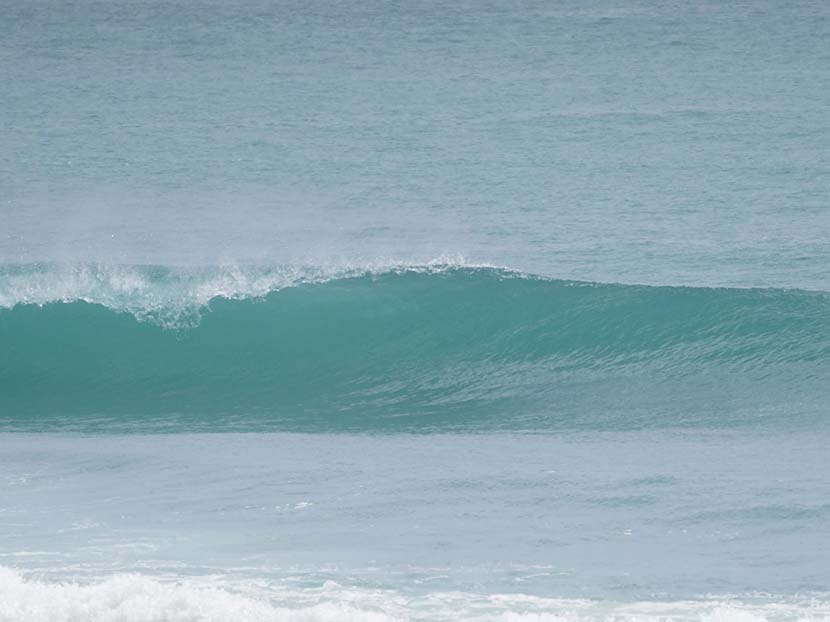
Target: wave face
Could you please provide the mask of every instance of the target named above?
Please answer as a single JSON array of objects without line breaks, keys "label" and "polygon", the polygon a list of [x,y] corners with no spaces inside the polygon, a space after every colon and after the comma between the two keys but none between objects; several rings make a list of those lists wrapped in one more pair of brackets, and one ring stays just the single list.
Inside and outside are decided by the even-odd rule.
[{"label": "wave face", "polygon": [[2,274],[0,321],[0,421],[6,429],[73,428],[203,429],[416,431],[438,429],[627,429],[648,427],[813,422],[824,417],[830,356],[830,299],[827,294],[793,290],[727,289],[599,284],[544,279],[500,269],[436,264],[341,271],[254,269],[176,271],[169,268],[7,267]]},{"label": "wave face", "polygon": [[137,575],[119,575],[100,582],[88,584],[45,582],[27,579],[15,571],[0,567],[0,622],[88,622],[116,620],[127,622],[157,622],[178,621],[203,622],[235,620],[239,622],[345,622],[358,621],[369,622],[471,620],[499,620],[517,622],[661,621],[666,620],[713,622],[753,622],[803,620],[827,620],[830,616],[830,604],[817,598],[769,603],[769,598],[753,603],[712,599],[697,601],[619,603],[572,599],[555,599],[518,595],[480,595],[455,592],[413,597],[390,590],[348,589],[330,581],[320,588],[269,591],[212,584],[191,579],[165,582]]}]

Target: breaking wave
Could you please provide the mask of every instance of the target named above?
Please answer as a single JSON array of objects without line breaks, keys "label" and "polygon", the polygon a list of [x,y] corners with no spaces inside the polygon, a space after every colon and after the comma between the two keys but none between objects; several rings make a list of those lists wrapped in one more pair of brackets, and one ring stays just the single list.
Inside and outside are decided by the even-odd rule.
[{"label": "breaking wave", "polygon": [[0,271],[0,425],[7,429],[53,426],[215,429],[356,430],[617,428],[824,419],[830,390],[830,298],[826,293],[794,290],[640,286],[553,280],[496,268],[437,263],[424,266],[385,266],[354,269],[247,268],[186,270],[159,267],[11,266]]}]

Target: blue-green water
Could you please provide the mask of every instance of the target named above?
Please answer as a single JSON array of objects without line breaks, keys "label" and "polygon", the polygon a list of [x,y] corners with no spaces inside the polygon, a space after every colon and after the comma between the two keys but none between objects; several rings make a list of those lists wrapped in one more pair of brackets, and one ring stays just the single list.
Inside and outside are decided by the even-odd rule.
[{"label": "blue-green water", "polygon": [[[177,297],[222,275],[134,267],[127,274],[142,283],[140,292],[97,291],[83,301],[18,305],[0,314],[4,350],[0,363],[2,421],[9,428],[28,430],[147,431],[239,430],[407,432],[530,430],[624,430],[667,427],[720,428],[749,425],[782,428],[825,426],[830,366],[830,295],[796,290],[659,287],[554,281],[501,270],[433,266],[294,284],[253,299],[213,299],[209,304],[160,302],[157,308],[126,311],[163,287]],[[40,268],[11,271],[7,279],[60,278],[57,273]],[[275,273],[248,271],[249,278],[274,278]],[[92,278],[114,277],[97,270]]]},{"label": "blue-green water", "polygon": [[822,2],[409,2],[258,1],[0,2],[0,621],[267,621],[830,620],[830,210],[830,6]]}]

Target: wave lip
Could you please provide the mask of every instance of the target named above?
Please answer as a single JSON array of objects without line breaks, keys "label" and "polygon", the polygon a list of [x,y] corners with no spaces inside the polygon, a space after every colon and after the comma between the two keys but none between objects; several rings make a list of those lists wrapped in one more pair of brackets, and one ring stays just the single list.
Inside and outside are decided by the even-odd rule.
[{"label": "wave lip", "polygon": [[830,619],[830,601],[816,598],[771,601],[768,597],[754,604],[736,598],[693,601],[624,603],[569,599],[544,598],[515,594],[480,595],[455,592],[408,596],[398,591],[346,588],[329,581],[320,588],[286,589],[275,586],[265,589],[191,579],[163,580],[139,575],[117,575],[88,584],[37,581],[8,568],[0,568],[0,622],[171,622],[178,621],[199,622],[323,622],[386,622],[416,620],[424,622],[454,620],[537,622],[651,621],[750,622]]},{"label": "wave lip", "polygon": [[88,294],[44,303],[39,289],[0,313],[0,424],[9,429],[59,423],[72,427],[97,418],[122,427],[138,420],[160,427],[305,430],[338,429],[362,430],[611,428],[674,425],[732,425],[739,422],[823,420],[830,391],[825,380],[830,370],[830,298],[825,294],[805,291],[616,285],[552,280],[494,268],[435,264],[342,274],[253,270],[235,275],[214,271],[201,274],[145,270],[139,285],[116,270],[92,281],[107,284]]},{"label": "wave lip", "polygon": [[100,305],[115,311],[131,313],[138,321],[148,321],[169,329],[188,328],[198,325],[203,311],[216,299],[238,300],[262,297],[285,288],[346,278],[402,272],[438,273],[463,267],[484,267],[471,265],[461,256],[443,256],[425,263],[378,261],[355,264],[339,262],[327,265],[283,265],[271,266],[229,265],[192,267],[118,265],[94,263],[70,264],[0,264],[0,309],[10,309],[18,305],[43,305],[57,303],[85,302]]}]

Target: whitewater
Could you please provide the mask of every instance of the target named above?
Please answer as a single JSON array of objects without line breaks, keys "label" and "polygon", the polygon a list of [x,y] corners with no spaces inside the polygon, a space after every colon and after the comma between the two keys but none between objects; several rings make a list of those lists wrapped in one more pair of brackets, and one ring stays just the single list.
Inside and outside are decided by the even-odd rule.
[{"label": "whitewater", "polygon": [[334,582],[327,582],[320,588],[298,591],[280,590],[267,596],[250,594],[250,589],[242,592],[212,588],[209,581],[165,583],[135,576],[116,577],[96,585],[56,584],[50,585],[28,581],[7,570],[1,570],[13,601],[0,604],[0,621],[21,619],[55,622],[90,620],[156,621],[187,620],[261,622],[344,620],[363,620],[369,622],[385,622],[405,619],[431,621],[464,619],[473,620],[506,620],[518,622],[575,621],[602,619],[614,622],[637,620],[728,621],[753,622],[757,620],[818,620],[830,617],[830,605],[808,599],[785,605],[747,604],[721,601],[685,602],[598,603],[582,600],[558,600],[497,594],[486,596],[455,593],[438,593],[422,599],[408,598],[387,590],[362,591],[345,589]]}]

